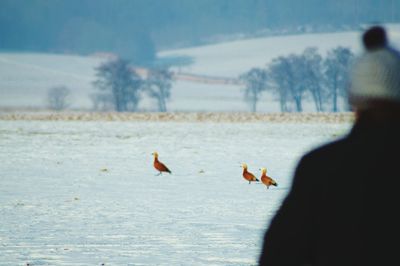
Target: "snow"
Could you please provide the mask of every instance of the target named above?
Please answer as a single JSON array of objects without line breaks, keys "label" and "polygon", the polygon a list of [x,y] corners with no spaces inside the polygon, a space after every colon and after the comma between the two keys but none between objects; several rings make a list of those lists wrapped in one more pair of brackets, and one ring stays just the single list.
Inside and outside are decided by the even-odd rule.
[{"label": "snow", "polygon": [[[0,254],[1,265],[88,265],[192,265],[255,265],[261,248],[263,234],[269,222],[289,188],[293,172],[301,155],[320,144],[337,139],[348,132],[351,123],[288,123],[258,122],[245,123],[183,122],[95,121],[12,121],[0,120],[0,229]],[[250,171],[260,176],[259,168],[266,167],[279,186],[268,189],[262,184],[248,184],[241,176],[240,163],[247,163]],[[154,150],[158,152],[160,161],[164,162],[173,172],[156,177],[151,154]]]},{"label": "snow", "polygon": [[[361,37],[362,31],[350,31],[346,32],[322,33],[314,33],[294,35],[257,38],[234,41],[191,48],[159,52],[160,57],[191,57],[195,64],[184,67],[179,67],[180,71],[187,73],[235,78],[254,67],[264,67],[270,63],[273,58],[284,55],[288,55],[292,53],[299,54],[303,52],[306,47],[317,47],[319,52],[324,55],[331,49],[341,46],[349,48],[358,55],[361,51]],[[400,24],[388,24],[386,27],[391,44],[395,47],[400,48]]]},{"label": "snow", "polygon": [[[71,89],[71,109],[87,110],[92,108],[91,94],[96,92],[91,83],[96,79],[94,68],[106,59],[90,56],[80,56],[51,54],[9,53],[1,52],[0,57],[0,107],[5,108],[42,108],[46,106],[46,98],[48,89],[54,86],[64,85]],[[158,55],[161,58],[187,57],[193,59],[193,64],[176,68],[174,70],[197,75],[210,75],[214,77],[221,77],[234,78],[254,67],[265,67],[273,58],[292,53],[301,53],[307,47],[313,46],[318,48],[320,53],[324,54],[328,50],[340,45],[351,48],[356,53],[360,52],[360,41],[361,31],[309,34],[257,38],[168,51],[160,51]],[[243,99],[243,88],[237,85],[205,84],[179,80],[172,85],[171,100],[167,103],[168,111],[248,111],[249,107]],[[261,112],[280,112],[279,104],[275,97],[267,92],[262,95],[258,109]],[[389,37],[395,47],[400,48],[400,24],[387,25]],[[147,95],[143,95],[143,99],[140,104],[140,109],[144,111],[155,111],[157,105],[153,99],[149,99]],[[314,106],[310,99],[305,99],[304,106],[304,111],[314,111]]]},{"label": "snow", "polygon": [[0,106],[5,107],[42,107],[47,105],[47,90],[55,86],[67,86],[71,91],[71,97],[72,107],[84,107],[91,106],[89,95],[94,92],[92,83],[95,79],[95,72],[94,68],[105,60],[101,58],[70,55],[30,53],[0,53],[0,96]]},{"label": "snow", "polygon": [[[194,83],[186,81],[176,81],[171,91],[171,98],[167,103],[168,110],[176,112],[187,112],[185,111],[206,112],[241,111],[242,112],[249,110],[249,105],[244,99],[243,94],[244,96],[243,88],[237,85],[221,84],[208,84]],[[274,99],[271,95],[263,94],[258,105],[258,111],[263,112],[273,112],[280,109],[279,102],[274,100]],[[143,98],[141,105],[143,107],[150,111],[154,111],[154,107],[158,105],[156,103],[153,99]]]},{"label": "snow", "polygon": [[324,54],[329,49],[334,48],[339,45],[351,48],[354,50],[359,50],[356,32],[347,32],[345,33],[313,34],[296,35],[251,39],[219,44],[196,48],[183,49],[175,51],[169,51],[160,54],[166,56],[188,56],[194,59],[195,64],[191,65],[186,68],[181,67],[181,72],[197,73],[201,74],[228,77],[236,77],[254,67],[264,67],[274,58],[280,55],[287,55],[291,53],[302,53],[306,47],[318,47],[320,52]]}]

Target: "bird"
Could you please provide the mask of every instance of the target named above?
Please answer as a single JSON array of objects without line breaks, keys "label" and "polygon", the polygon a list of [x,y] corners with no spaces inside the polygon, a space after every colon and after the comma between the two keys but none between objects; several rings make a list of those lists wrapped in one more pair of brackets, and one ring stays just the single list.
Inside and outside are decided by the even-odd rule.
[{"label": "bird", "polygon": [[243,171],[243,176],[245,180],[249,181],[249,185],[252,182],[259,182],[259,181],[252,173],[247,170],[248,168],[247,164],[243,163],[242,165]]},{"label": "bird", "polygon": [[171,172],[168,168],[168,167],[158,160],[158,154],[157,152],[153,152],[152,154],[154,157],[154,161],[153,165],[155,169],[159,171],[159,174],[156,175],[161,175],[163,171],[164,172],[169,172],[167,173],[171,174]]},{"label": "bird", "polygon": [[267,169],[265,168],[261,168],[262,173],[261,178],[260,177],[262,183],[266,185],[267,189],[269,189],[269,186],[273,185],[274,186],[278,186],[277,182],[270,177],[266,175],[267,171]]}]

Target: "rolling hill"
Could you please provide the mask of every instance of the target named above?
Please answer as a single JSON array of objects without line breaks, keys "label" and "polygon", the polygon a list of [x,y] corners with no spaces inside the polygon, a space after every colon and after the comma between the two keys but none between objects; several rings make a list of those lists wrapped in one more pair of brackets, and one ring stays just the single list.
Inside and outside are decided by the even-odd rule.
[{"label": "rolling hill", "polygon": [[[178,73],[185,77],[198,76],[205,77],[206,80],[180,79],[174,83],[171,93],[171,98],[167,105],[169,111],[248,111],[248,106],[243,100],[242,86],[235,84],[226,84],[219,82],[205,82],[209,76],[211,80],[226,79],[234,79],[239,75],[253,67],[264,67],[275,57],[292,53],[301,53],[306,47],[317,47],[320,53],[324,55],[329,49],[339,46],[344,46],[352,49],[357,55],[360,51],[360,41],[361,31],[294,35],[258,38],[241,40],[176,50],[160,51],[157,57],[167,60],[175,58],[190,58],[191,64],[173,68]],[[91,83],[95,80],[95,67],[106,59],[102,57],[52,54],[22,53],[12,53],[0,52],[0,106],[1,110],[10,109],[45,109],[47,92],[50,87],[61,85],[67,86],[71,90],[70,109],[81,110],[91,110],[92,106],[90,94],[96,92]],[[257,109],[261,112],[279,112],[279,105],[272,95],[265,93]],[[400,47],[400,24],[387,25],[390,39],[395,47]],[[143,111],[156,111],[156,106],[153,100],[144,95],[139,107]],[[305,111],[313,111],[313,106],[311,102],[304,106]]]}]

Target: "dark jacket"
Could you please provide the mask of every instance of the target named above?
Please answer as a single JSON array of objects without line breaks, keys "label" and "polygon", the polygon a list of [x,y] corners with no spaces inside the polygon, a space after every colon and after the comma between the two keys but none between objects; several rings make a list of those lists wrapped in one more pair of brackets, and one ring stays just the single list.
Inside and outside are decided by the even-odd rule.
[{"label": "dark jacket", "polygon": [[303,156],[296,169],[291,189],[271,223],[265,234],[259,265],[330,265],[335,266],[358,265],[400,265],[400,239],[398,235],[400,202],[400,126],[397,120],[397,125],[386,124],[372,125],[362,122],[355,124],[349,135],[339,140],[316,149]]}]

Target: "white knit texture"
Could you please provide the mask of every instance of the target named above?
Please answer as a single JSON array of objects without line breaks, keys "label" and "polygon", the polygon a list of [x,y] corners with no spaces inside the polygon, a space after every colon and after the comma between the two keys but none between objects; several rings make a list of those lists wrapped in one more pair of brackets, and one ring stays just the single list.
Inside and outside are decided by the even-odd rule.
[{"label": "white knit texture", "polygon": [[351,76],[351,85],[349,89],[349,94],[350,98],[357,100],[357,99],[361,100],[362,99],[366,100],[371,99],[384,99],[400,101],[400,56],[398,52],[389,48],[386,48],[375,51],[369,51],[360,57],[354,66]]}]

